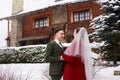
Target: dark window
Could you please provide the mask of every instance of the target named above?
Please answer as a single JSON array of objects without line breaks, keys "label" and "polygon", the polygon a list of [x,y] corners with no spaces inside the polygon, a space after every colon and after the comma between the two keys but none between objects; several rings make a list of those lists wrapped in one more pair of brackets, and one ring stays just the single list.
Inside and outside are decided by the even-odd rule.
[{"label": "dark window", "polygon": [[74,12],[73,14],[73,18],[74,20],[73,21],[75,22],[87,20],[90,20],[90,11],[88,10],[84,11]]},{"label": "dark window", "polygon": [[49,26],[48,23],[48,18],[46,17],[44,18],[40,18],[35,20],[35,28],[41,27],[45,27]]}]

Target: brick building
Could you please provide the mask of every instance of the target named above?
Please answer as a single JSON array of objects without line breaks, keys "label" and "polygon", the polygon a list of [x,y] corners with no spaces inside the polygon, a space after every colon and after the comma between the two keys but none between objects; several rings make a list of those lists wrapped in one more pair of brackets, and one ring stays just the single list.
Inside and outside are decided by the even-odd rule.
[{"label": "brick building", "polygon": [[95,0],[41,0],[34,3],[29,7],[25,8],[23,8],[23,5],[24,1],[22,0],[13,0],[13,3],[12,16],[4,18],[3,19],[11,20],[12,22],[11,31],[9,34],[8,41],[8,45],[11,46],[16,46],[31,45],[40,44],[44,44],[50,41],[52,33],[56,27],[57,28],[60,27],[64,29],[66,33],[66,41],[68,41],[71,39],[71,35],[74,29],[80,27],[86,27],[88,30],[90,22],[94,17],[95,17],[103,13],[102,12],[100,9],[100,5],[94,1],[97,1]]}]

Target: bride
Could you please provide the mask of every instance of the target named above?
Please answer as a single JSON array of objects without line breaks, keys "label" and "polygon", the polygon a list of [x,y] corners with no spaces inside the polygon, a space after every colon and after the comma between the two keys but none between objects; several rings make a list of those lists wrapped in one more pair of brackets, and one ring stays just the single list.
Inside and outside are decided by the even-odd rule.
[{"label": "bride", "polygon": [[93,69],[91,57],[91,51],[88,35],[87,30],[83,27],[81,27],[80,30],[75,29],[74,33],[74,37],[73,41],[72,41],[70,46],[66,49],[62,56],[63,60],[65,60],[66,63],[65,64],[63,76],[63,80],[92,80],[93,76],[93,72],[92,68]]}]

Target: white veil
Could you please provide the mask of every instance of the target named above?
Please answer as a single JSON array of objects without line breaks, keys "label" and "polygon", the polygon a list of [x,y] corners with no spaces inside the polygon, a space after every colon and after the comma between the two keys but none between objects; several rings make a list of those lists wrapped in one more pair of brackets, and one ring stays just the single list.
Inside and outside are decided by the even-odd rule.
[{"label": "white veil", "polygon": [[91,59],[92,55],[90,46],[87,30],[83,27],[81,28],[80,29],[76,37],[76,39],[75,37],[73,41],[72,41],[70,46],[65,50],[64,54],[69,56],[80,57],[85,66],[85,70],[86,78],[88,80],[92,80],[93,78],[93,74],[95,73],[93,73],[92,58]]}]

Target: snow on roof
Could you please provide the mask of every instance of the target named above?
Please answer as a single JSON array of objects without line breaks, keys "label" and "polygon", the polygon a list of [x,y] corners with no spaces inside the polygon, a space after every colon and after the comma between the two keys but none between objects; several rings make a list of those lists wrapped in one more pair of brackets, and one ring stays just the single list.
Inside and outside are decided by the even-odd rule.
[{"label": "snow on roof", "polygon": [[98,0],[101,2],[105,2],[109,0],[107,0]]},{"label": "snow on roof", "polygon": [[55,6],[59,5],[63,5],[73,3],[82,2],[89,1],[87,0],[62,0],[55,2],[55,0],[35,0],[37,1],[33,0],[32,3],[30,3],[24,4],[23,9],[23,10],[19,12],[12,15],[1,18],[0,19],[0,20],[7,19],[11,19],[17,16],[27,13],[36,11],[44,9]]},{"label": "snow on roof", "polygon": [[[20,14],[28,13],[29,12],[36,11],[42,9],[43,9],[54,6],[58,5],[62,5],[66,4],[79,2],[83,2],[83,1],[83,0],[62,0],[57,2],[54,1],[56,0],[39,0],[41,1],[37,1],[27,5],[24,5],[23,11],[19,13],[18,12],[18,16]],[[89,0],[84,0],[84,1],[87,1]]]}]

